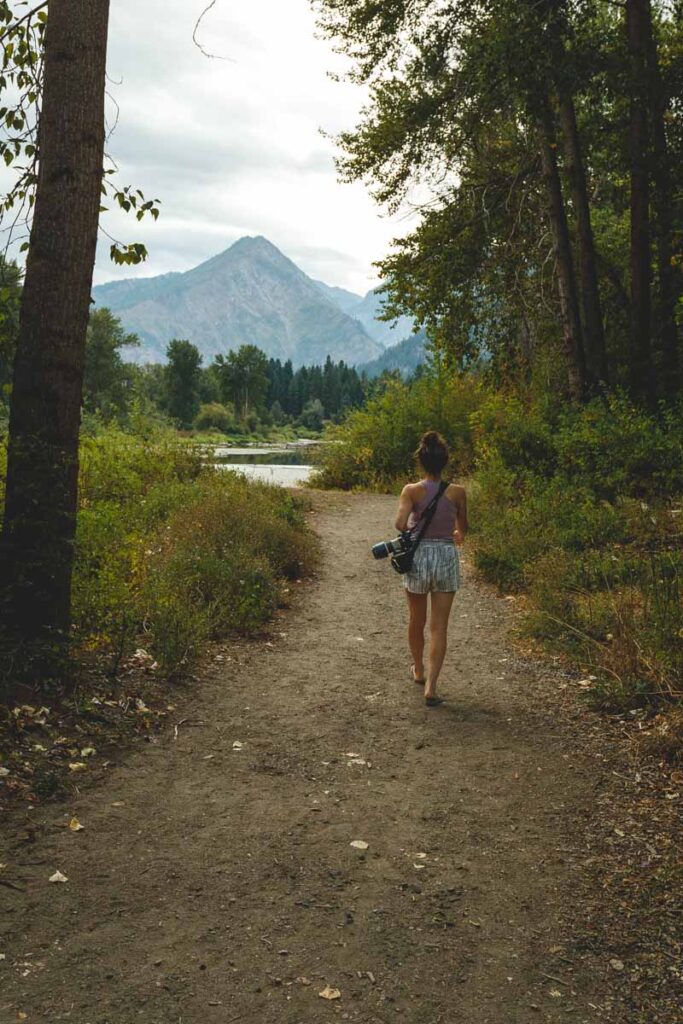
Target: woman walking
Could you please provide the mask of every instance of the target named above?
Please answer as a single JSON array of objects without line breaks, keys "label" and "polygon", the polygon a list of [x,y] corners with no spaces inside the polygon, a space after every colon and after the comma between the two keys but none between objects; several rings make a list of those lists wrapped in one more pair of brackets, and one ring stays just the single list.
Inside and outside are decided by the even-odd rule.
[{"label": "woman walking", "polygon": [[[450,483],[441,495],[432,518],[420,541],[411,570],[403,576],[409,611],[408,639],[413,660],[411,675],[415,683],[423,685],[426,705],[431,708],[444,702],[435,692],[446,651],[448,623],[454,596],[460,585],[460,562],[456,545],[461,545],[468,527],[466,493],[462,486]],[[424,478],[418,482],[407,484],[402,491],[395,525],[400,532],[418,526],[421,515],[439,490],[449,457],[447,444],[439,433],[433,431],[425,433],[415,454],[418,465],[424,471]],[[424,642],[428,597],[431,593],[430,633],[428,670],[425,676]]]}]

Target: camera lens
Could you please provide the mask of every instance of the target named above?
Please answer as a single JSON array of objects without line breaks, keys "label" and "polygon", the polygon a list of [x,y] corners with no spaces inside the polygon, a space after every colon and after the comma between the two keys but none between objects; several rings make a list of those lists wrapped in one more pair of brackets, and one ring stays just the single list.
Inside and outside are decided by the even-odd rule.
[{"label": "camera lens", "polygon": [[389,545],[385,542],[381,542],[371,547],[372,554],[375,559],[380,559],[388,557],[389,553]]}]

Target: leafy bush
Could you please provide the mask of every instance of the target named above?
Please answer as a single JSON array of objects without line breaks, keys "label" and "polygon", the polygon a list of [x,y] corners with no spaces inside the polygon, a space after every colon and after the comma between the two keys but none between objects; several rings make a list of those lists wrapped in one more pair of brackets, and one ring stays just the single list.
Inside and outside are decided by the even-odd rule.
[{"label": "leafy bush", "polygon": [[596,496],[612,501],[618,496],[660,496],[683,492],[683,410],[665,410],[657,417],[637,407],[622,395],[616,394],[605,401],[596,400],[581,409],[565,414],[555,437],[558,473],[569,480],[582,481]]},{"label": "leafy bush", "polygon": [[680,554],[683,524],[674,496],[683,491],[683,414],[667,409],[655,416],[637,408],[619,395],[558,413],[550,404],[527,406],[518,399],[497,395],[487,397],[472,418],[478,468],[472,490],[472,519],[476,532],[475,562],[482,573],[503,588],[527,588],[533,603],[525,625],[528,632],[562,647],[598,673],[593,696],[599,704],[620,707],[683,694],[683,558]]},{"label": "leafy bush", "polygon": [[300,424],[313,432],[318,432],[323,428],[324,410],[322,402],[317,398],[307,402],[302,411],[300,418]]},{"label": "leafy bush", "polygon": [[554,431],[550,411],[529,403],[519,396],[489,392],[471,418],[472,435],[479,465],[484,464],[495,456],[507,470],[517,472],[529,470],[540,476],[552,476],[556,468],[557,454],[554,442]]},{"label": "leafy bush", "polygon": [[429,376],[410,384],[395,378],[388,380],[380,393],[369,401],[364,409],[352,411],[341,425],[330,428],[328,436],[329,444],[322,446],[319,457],[320,467],[313,485],[346,489],[361,488],[392,490],[399,481],[405,482],[415,471],[412,455],[422,434],[429,429],[438,429],[445,435],[452,449],[451,473],[465,473],[472,465],[472,445],[471,414],[480,406],[483,391],[473,378],[455,377],[439,380]]},{"label": "leafy bush", "polygon": [[155,486],[182,483],[195,480],[204,469],[200,450],[180,442],[174,432],[159,431],[146,439],[112,428],[96,436],[83,438],[81,442],[79,485],[81,506],[86,507],[90,504],[102,501],[135,502],[138,498],[144,500],[148,492]]},{"label": "leafy bush", "polygon": [[261,430],[261,421],[257,412],[252,410],[244,418],[242,424],[243,430],[251,434],[258,434]]},{"label": "leafy bush", "polygon": [[195,429],[202,431],[214,430],[228,434],[236,432],[238,428],[233,407],[216,402],[201,405],[194,422]]},{"label": "leafy bush", "polygon": [[[198,450],[169,432],[158,431],[147,440],[110,427],[93,437],[83,438],[81,449],[80,492],[73,587],[73,627],[75,644],[83,650],[107,654],[112,668],[143,639],[167,674],[175,674],[189,664],[206,639],[233,630],[249,632],[260,627],[283,599],[287,581],[307,573],[316,555],[301,502],[282,489],[246,480],[241,475],[215,470],[203,464]],[[0,480],[4,481],[5,452],[0,448]]]}]

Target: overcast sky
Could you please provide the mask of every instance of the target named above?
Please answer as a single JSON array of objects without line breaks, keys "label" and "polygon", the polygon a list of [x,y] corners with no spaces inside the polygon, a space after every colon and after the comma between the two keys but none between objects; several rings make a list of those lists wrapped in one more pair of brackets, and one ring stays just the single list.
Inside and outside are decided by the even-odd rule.
[{"label": "overcast sky", "polygon": [[[112,212],[103,216],[103,227],[119,240],[145,242],[150,259],[138,269],[116,268],[109,260],[109,240],[102,236],[96,272],[97,284],[116,277],[154,274],[189,269],[246,234],[264,234],[310,275],[363,293],[377,281],[371,263],[386,253],[390,239],[405,230],[405,223],[384,219],[362,185],[339,185],[333,163],[334,143],[320,134],[321,128],[334,133],[353,124],[364,95],[358,87],[332,82],[326,72],[342,67],[327,41],[317,38],[308,0],[218,0],[202,23],[198,36],[207,50],[226,59],[206,59],[192,43],[193,24],[209,0],[113,0],[109,56],[109,91],[118,106],[118,125],[107,146],[120,169],[119,181],[140,187],[148,197],[162,200],[160,221],[148,225]],[[107,106],[110,120],[117,114],[112,100]]]}]

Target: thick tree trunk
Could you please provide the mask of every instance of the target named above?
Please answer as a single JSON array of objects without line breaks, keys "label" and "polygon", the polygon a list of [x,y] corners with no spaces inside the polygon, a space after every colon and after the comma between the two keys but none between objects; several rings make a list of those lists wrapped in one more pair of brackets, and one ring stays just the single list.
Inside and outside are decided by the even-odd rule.
[{"label": "thick tree trunk", "polygon": [[632,387],[635,394],[651,401],[655,398],[654,375],[651,347],[651,277],[648,88],[647,51],[646,34],[650,19],[650,0],[625,0],[626,26],[630,59],[630,128],[629,132],[631,171],[630,206],[630,245],[632,364]]},{"label": "thick tree trunk", "polygon": [[653,192],[653,210],[655,217],[655,236],[657,252],[657,274],[659,289],[659,346],[661,350],[661,363],[662,393],[672,396],[677,394],[680,383],[680,346],[676,318],[676,307],[679,294],[676,271],[672,262],[674,250],[673,240],[675,200],[664,118],[667,107],[667,101],[662,84],[656,40],[650,18],[647,30],[647,55],[649,76],[650,114],[653,144],[652,174]]},{"label": "thick tree trunk", "polygon": [[575,211],[578,238],[579,268],[583,314],[583,335],[588,373],[592,380],[604,384],[608,384],[608,370],[601,304],[596,263],[596,257],[586,176],[573,99],[569,94],[560,96],[559,111],[565,146],[566,167]]},{"label": "thick tree trunk", "polygon": [[542,173],[546,192],[548,213],[553,237],[565,352],[567,361],[569,388],[572,398],[579,400],[585,394],[586,380],[586,368],[578,296],[566,213],[557,161],[557,146],[550,107],[546,103],[539,122],[540,133]]},{"label": "thick tree trunk", "polygon": [[43,669],[63,654],[70,623],[70,597],[77,500],[78,448],[84,355],[97,236],[104,149],[104,102],[109,0],[50,0],[45,40],[45,76],[39,131],[39,174],[21,310],[20,327],[11,400],[6,502],[0,546],[0,597],[5,623],[4,651],[12,650],[15,665],[23,662],[26,650],[41,650]]}]

